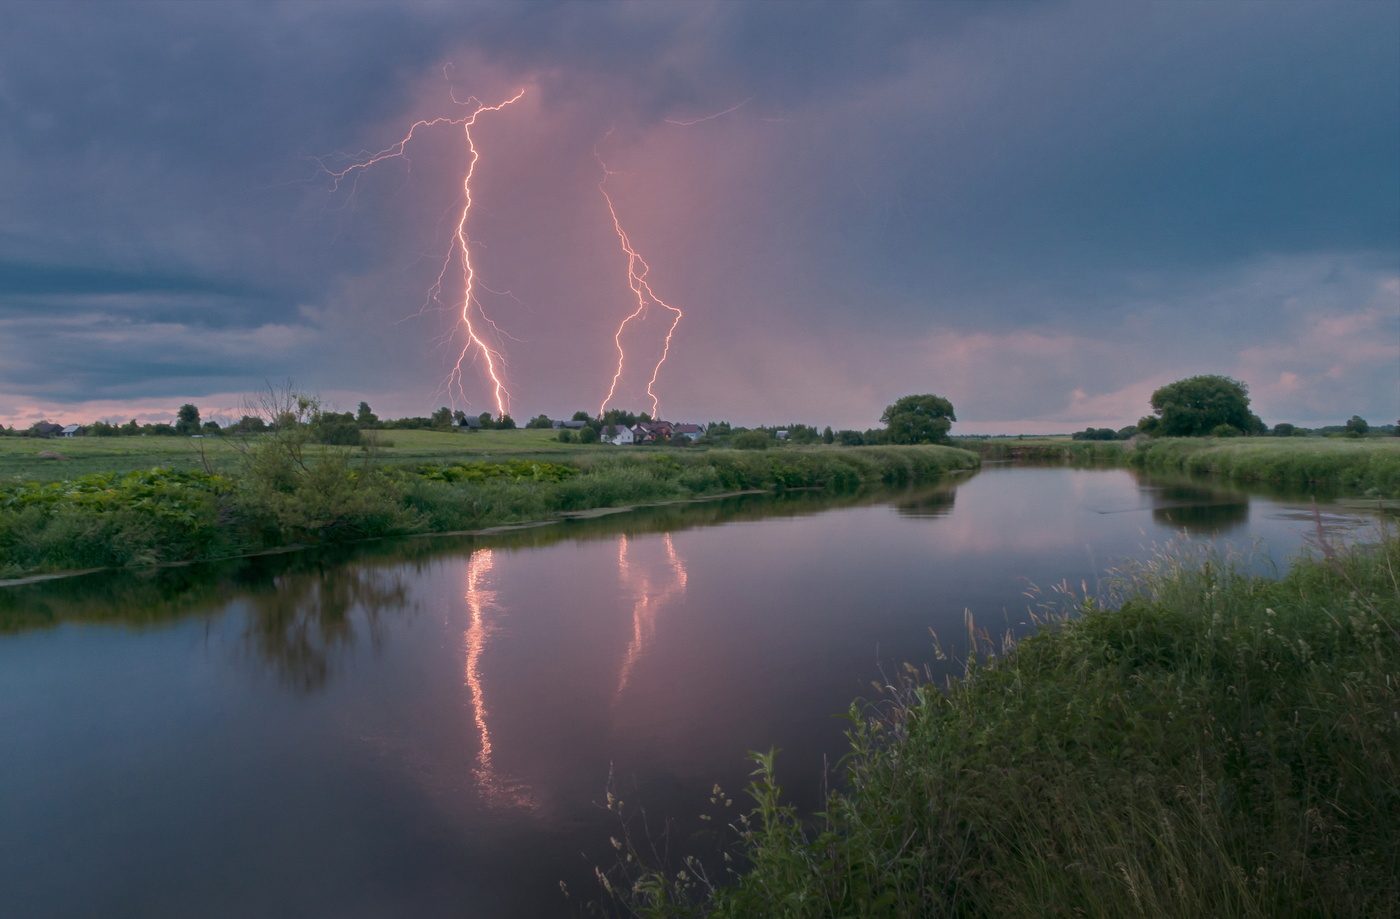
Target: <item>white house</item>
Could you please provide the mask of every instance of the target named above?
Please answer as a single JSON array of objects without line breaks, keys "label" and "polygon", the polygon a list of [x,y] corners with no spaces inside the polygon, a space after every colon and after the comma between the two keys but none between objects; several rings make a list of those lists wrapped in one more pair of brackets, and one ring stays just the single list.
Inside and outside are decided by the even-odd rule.
[{"label": "white house", "polygon": [[76,424],[69,424],[61,429],[60,436],[69,438],[83,435],[85,432],[83,426]]},{"label": "white house", "polygon": [[600,435],[600,442],[618,445],[629,445],[634,443],[634,435],[633,430],[624,425],[605,425]]}]

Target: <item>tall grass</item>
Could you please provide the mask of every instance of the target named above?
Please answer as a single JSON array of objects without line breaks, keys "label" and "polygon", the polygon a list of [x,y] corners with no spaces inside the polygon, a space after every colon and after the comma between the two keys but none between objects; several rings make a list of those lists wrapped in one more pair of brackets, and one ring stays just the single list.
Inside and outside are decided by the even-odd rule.
[{"label": "tall grass", "polygon": [[351,451],[313,446],[300,440],[265,437],[252,442],[235,472],[225,475],[158,469],[118,476],[109,474],[53,483],[26,482],[0,487],[0,577],[93,567],[132,566],[221,557],[290,545],[323,544],[378,537],[467,530],[553,519],[560,513],[685,499],[735,491],[810,488],[846,489],[865,483],[903,484],[978,465],[974,453],[942,447],[891,447],[840,449],[599,453],[577,457],[577,463],[511,460],[379,465]]},{"label": "tall grass", "polygon": [[852,707],[843,783],[819,814],[805,819],[784,804],[772,754],[756,757],[752,811],[733,823],[735,841],[719,863],[690,859],[663,872],[623,871],[608,879],[619,913],[650,917],[1204,917],[1389,917],[1400,913],[1400,540],[1386,534],[1378,545],[1339,552],[1324,544],[1277,581],[1249,575],[1230,559],[1187,552],[1167,553],[1119,572],[1105,607],[1087,598],[999,656],[983,656],[946,687],[907,680],[884,705]]},{"label": "tall grass", "polygon": [[1373,497],[1400,498],[1400,439],[1250,438],[1246,439],[1170,438],[1155,440],[1126,456],[1130,464],[1150,470],[1176,470],[1194,474],[1215,475],[1239,481],[1255,481],[1300,488],[1324,485],[1362,492]]}]

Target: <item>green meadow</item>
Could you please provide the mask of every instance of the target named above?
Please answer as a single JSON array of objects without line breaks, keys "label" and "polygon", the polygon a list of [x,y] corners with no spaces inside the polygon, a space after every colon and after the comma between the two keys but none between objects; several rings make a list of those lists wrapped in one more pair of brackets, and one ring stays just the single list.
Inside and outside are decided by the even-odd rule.
[{"label": "green meadow", "polygon": [[[763,450],[625,448],[570,445],[549,440],[549,431],[497,431],[468,434],[393,432],[392,444],[349,449],[308,443],[304,428],[241,439],[97,438],[58,442],[6,438],[6,458],[15,471],[0,481],[0,579],[69,570],[162,564],[233,556],[295,545],[316,545],[392,536],[465,531],[558,519],[560,515],[750,491],[778,491],[796,488],[850,489],[866,483],[904,484],[978,466],[977,454],[942,446],[797,447]],[[39,458],[38,449],[64,448],[67,459]]]}]

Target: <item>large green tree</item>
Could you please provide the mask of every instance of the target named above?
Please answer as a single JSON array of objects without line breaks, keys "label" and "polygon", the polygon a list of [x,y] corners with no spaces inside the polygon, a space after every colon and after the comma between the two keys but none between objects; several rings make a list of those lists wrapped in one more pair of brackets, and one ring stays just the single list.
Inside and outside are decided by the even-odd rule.
[{"label": "large green tree", "polygon": [[1249,409],[1248,390],[1246,384],[1228,377],[1216,375],[1200,375],[1178,381],[1158,389],[1152,394],[1151,405],[1159,420],[1150,433],[1160,436],[1208,436],[1221,425],[1227,425],[1242,433],[1255,433],[1262,425]]},{"label": "large green tree", "polygon": [[187,436],[199,434],[201,426],[199,409],[193,404],[184,404],[178,409],[175,429],[177,433]]},{"label": "large green tree", "polygon": [[945,443],[952,423],[957,420],[950,400],[931,394],[905,396],[886,408],[880,419],[887,427],[887,442],[897,444]]}]

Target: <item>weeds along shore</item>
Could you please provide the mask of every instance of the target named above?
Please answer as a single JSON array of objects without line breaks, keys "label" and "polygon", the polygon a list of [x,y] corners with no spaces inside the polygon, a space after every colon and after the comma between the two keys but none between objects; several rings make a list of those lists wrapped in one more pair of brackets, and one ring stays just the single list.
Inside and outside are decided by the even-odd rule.
[{"label": "weeds along shore", "polygon": [[1387,533],[1374,545],[1337,550],[1323,542],[1278,580],[1249,575],[1233,561],[1186,547],[1120,571],[1103,602],[1085,599],[1048,618],[1034,635],[979,657],[945,687],[907,679],[884,703],[854,705],[839,785],[818,815],[802,816],[784,803],[772,753],[756,757],[751,810],[734,820],[720,856],[643,869],[640,848],[624,844],[614,871],[600,873],[613,912],[628,916],[796,919],[851,917],[1217,917],[1379,919],[1400,914],[1400,540]]},{"label": "weeds along shore", "polygon": [[1351,490],[1370,497],[1400,498],[1400,437],[1362,439],[1324,438],[1174,438],[1154,440],[1124,454],[1127,464],[1151,471],[1174,471],[1297,488],[1326,486]]},{"label": "weeds along shore", "polygon": [[0,485],[0,579],[65,570],[148,565],[225,557],[292,545],[320,544],[379,537],[459,531],[554,519],[561,513],[679,500],[740,491],[855,487],[864,483],[904,484],[978,466],[976,453],[941,446],[687,451],[586,452],[563,460],[440,461],[409,465],[371,463],[351,450],[322,447],[294,439],[270,437],[252,442],[228,472],[157,469],[91,474],[67,480]]},{"label": "weeds along shore", "polygon": [[962,439],[958,445],[977,450],[984,460],[1125,465],[1147,471],[1213,476],[1238,482],[1261,483],[1298,490],[1321,486],[1349,491],[1367,497],[1400,498],[1400,438],[1194,437],[1190,438],[1156,438],[1134,441],[1073,441],[1065,439],[988,440]]}]

